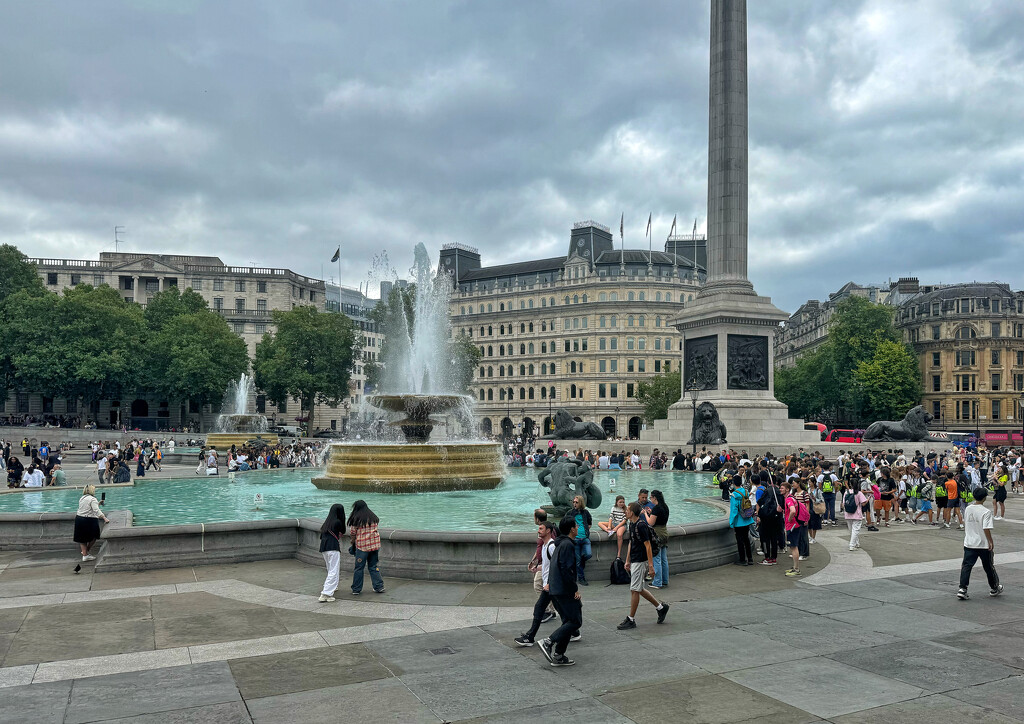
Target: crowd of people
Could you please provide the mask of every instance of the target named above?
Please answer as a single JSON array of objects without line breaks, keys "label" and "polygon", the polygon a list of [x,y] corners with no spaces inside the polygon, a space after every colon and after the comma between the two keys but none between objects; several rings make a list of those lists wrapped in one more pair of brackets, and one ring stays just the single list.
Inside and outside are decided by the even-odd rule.
[{"label": "crowd of people", "polygon": [[27,438],[23,438],[20,445],[23,461],[16,453],[17,448],[11,441],[0,439],[0,474],[6,477],[8,488],[34,488],[52,485],[66,485],[66,477],[63,467],[63,457],[71,445],[63,443],[53,448],[47,440],[34,446]]},{"label": "crowd of people", "polygon": [[256,470],[304,467],[317,467],[323,464],[328,443],[321,441],[296,442],[291,444],[277,443],[264,445],[259,447],[247,445],[239,446],[233,445],[222,454],[215,446],[202,445],[198,455],[198,464],[195,471],[195,475],[219,475],[222,459],[226,465],[228,473]]}]

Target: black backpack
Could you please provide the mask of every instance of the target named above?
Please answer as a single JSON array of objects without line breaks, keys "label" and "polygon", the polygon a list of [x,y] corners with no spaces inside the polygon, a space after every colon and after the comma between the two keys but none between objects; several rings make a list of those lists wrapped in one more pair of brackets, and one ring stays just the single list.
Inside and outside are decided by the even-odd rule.
[{"label": "black backpack", "polygon": [[617,558],[611,563],[610,574],[610,583],[614,585],[629,584],[631,581],[631,575],[626,571],[624,563],[621,558]]},{"label": "black backpack", "polygon": [[631,525],[637,526],[642,525],[647,527],[650,532],[650,541],[652,557],[657,555],[660,548],[657,534],[652,527],[645,520],[641,519]]},{"label": "black backpack", "polygon": [[853,514],[857,512],[858,508],[855,491],[851,488],[844,496],[843,506],[846,513]]},{"label": "black backpack", "polygon": [[771,484],[766,486],[759,502],[759,516],[763,518],[770,518],[779,515],[779,507],[777,497],[777,492]]}]

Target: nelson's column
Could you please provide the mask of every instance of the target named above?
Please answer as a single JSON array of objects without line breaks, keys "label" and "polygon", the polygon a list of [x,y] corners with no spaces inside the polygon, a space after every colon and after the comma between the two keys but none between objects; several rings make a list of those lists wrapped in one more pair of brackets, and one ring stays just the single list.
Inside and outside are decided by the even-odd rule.
[{"label": "nelson's column", "polygon": [[671,322],[683,335],[681,400],[670,407],[668,420],[660,420],[642,434],[642,440],[682,445],[690,438],[694,402],[713,402],[727,430],[727,446],[755,450],[805,447],[821,441],[817,432],[803,430],[803,420],[789,419],[787,407],[775,399],[773,391],[773,340],[779,324],[790,316],[773,305],[769,297],[758,296],[747,276],[747,201],[748,173],[746,0],[711,0],[707,236],[708,262],[707,282],[701,291]]}]

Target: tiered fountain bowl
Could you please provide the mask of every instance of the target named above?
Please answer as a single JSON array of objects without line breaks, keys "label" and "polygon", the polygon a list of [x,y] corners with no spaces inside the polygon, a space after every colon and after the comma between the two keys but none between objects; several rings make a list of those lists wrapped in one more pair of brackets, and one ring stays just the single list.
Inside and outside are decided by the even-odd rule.
[{"label": "tiered fountain bowl", "polygon": [[239,448],[244,446],[253,441],[258,441],[266,445],[275,445],[278,441],[278,435],[267,432],[268,425],[266,416],[257,414],[223,414],[218,417],[217,426],[218,431],[207,434],[206,441],[207,446],[214,446],[219,450],[229,449],[233,445]]},{"label": "tiered fountain bowl", "polygon": [[389,424],[401,429],[406,439],[406,444],[342,443],[332,444],[324,476],[311,480],[319,489],[352,490],[367,490],[392,493],[476,489],[493,489],[501,482],[504,470],[500,444],[487,442],[455,442],[429,443],[434,423],[430,415],[449,411],[465,404],[468,398],[458,395],[397,394],[393,395],[371,395],[366,400],[374,406],[394,412],[403,413],[405,418]]}]

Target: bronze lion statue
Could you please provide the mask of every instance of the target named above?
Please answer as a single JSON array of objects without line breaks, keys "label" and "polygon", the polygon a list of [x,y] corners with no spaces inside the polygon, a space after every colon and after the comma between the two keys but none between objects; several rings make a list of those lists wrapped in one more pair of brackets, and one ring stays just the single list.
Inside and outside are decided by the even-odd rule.
[{"label": "bronze lion statue", "polygon": [[570,412],[561,407],[554,413],[554,424],[555,428],[551,436],[552,439],[582,439],[605,440],[606,436],[604,430],[594,422],[576,422]]},{"label": "bronze lion statue", "polygon": [[691,438],[686,444],[719,445],[727,442],[727,432],[726,427],[720,419],[717,409],[711,402],[705,401],[697,405],[694,413]]},{"label": "bronze lion statue", "polygon": [[865,431],[862,439],[866,442],[881,442],[894,441],[917,442],[940,441],[931,437],[928,430],[928,424],[934,419],[920,404],[909,410],[902,421],[877,421],[870,424]]}]

